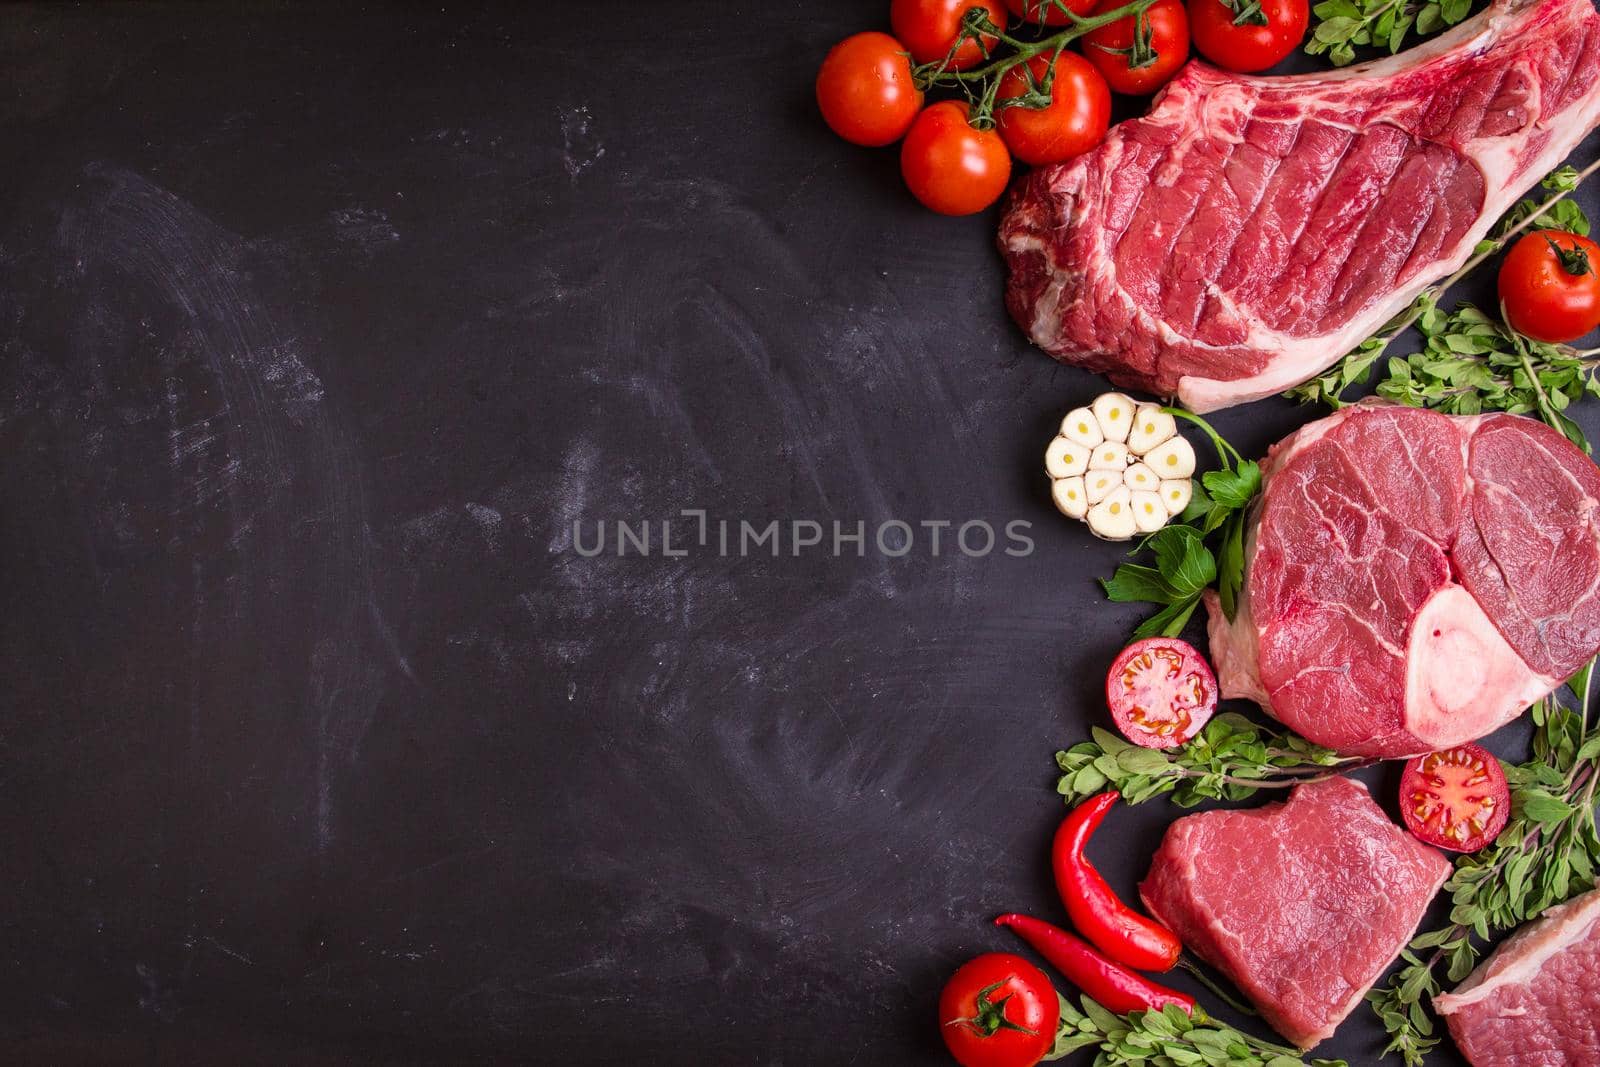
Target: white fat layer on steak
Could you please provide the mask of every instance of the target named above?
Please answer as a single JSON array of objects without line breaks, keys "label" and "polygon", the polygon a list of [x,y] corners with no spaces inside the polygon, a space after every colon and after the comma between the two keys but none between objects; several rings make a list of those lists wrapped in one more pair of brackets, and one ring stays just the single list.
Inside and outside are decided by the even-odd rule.
[{"label": "white fat layer on steak", "polygon": [[[1530,156],[1523,131],[1504,136],[1480,138],[1458,146],[1463,158],[1482,173],[1487,197],[1474,223],[1450,251],[1441,250],[1431,268],[1331,334],[1295,339],[1255,321],[1244,344],[1275,352],[1266,367],[1256,375],[1228,380],[1186,376],[1179,381],[1178,399],[1199,414],[1276,394],[1316,376],[1406,308],[1434,281],[1459,269],[1495,223],[1523,194],[1529,185],[1558,166],[1600,121],[1600,91],[1593,92],[1562,115],[1560,123],[1543,124],[1537,79],[1525,74],[1529,121],[1550,137]],[[1314,82],[1299,78],[1260,78],[1263,84],[1286,83],[1305,89],[1313,102],[1318,81],[1334,83],[1356,77],[1384,77],[1421,66],[1459,45],[1485,50],[1524,3],[1499,3],[1446,35],[1403,55],[1356,66]]]},{"label": "white fat layer on steak", "polygon": [[[1019,201],[1002,225],[1001,239],[1011,258],[1042,257],[1048,270],[1038,290],[1029,294],[1026,316],[1014,308],[1036,341],[1059,356],[1114,372],[1127,361],[1126,337],[1142,338],[1139,350],[1188,349],[1188,365],[1235,365],[1241,351],[1256,355],[1257,373],[1228,378],[1189,374],[1166,384],[1189,409],[1205,412],[1278,393],[1320,373],[1409,305],[1430,283],[1460,267],[1493,224],[1531,185],[1553,168],[1600,122],[1600,83],[1553,115],[1545,114],[1544,77],[1535,55],[1508,54],[1496,106],[1527,116],[1520,128],[1457,142],[1444,133],[1430,143],[1479,173],[1485,193],[1474,220],[1452,245],[1431,249],[1411,279],[1335,327],[1317,336],[1295,336],[1238,302],[1213,279],[1201,279],[1210,324],[1228,326],[1231,340],[1218,346],[1186,335],[1124,288],[1115,252],[1122,235],[1098,224],[1109,194],[1100,184],[1112,182],[1128,161],[1130,139],[1113,134],[1096,152],[1052,173],[1047,193]],[[1205,157],[1240,143],[1251,123],[1309,123],[1363,134],[1386,125],[1418,138],[1416,148],[1431,142],[1416,133],[1433,96],[1411,92],[1362,107],[1359,122],[1351,117],[1351,83],[1415,77],[1431,69],[1447,85],[1461,66],[1498,44],[1539,51],[1541,35],[1582,34],[1593,6],[1571,0],[1499,0],[1477,17],[1403,54],[1325,74],[1259,78],[1229,75],[1193,62],[1164,91],[1140,125],[1171,138],[1161,163],[1148,175],[1151,190],[1170,187],[1192,168],[1197,151]],[[1077,232],[1094,243],[1063,260],[1058,237]],[[1098,337],[1091,324],[1063,325],[1086,314],[1118,324],[1112,333]],[[1159,374],[1155,366],[1124,367],[1130,379]],[[1293,113],[1279,117],[1289,101]]]},{"label": "white fat layer on steak", "polygon": [[1561,682],[1533,672],[1509,644],[1476,600],[1460,584],[1441,587],[1423,604],[1412,621],[1409,642],[1404,659],[1406,666],[1405,729],[1435,750],[1453,747],[1486,735],[1518,717],[1527,706]]},{"label": "white fat layer on steak", "polygon": [[1449,1016],[1490,997],[1502,989],[1530,984],[1550,960],[1571,946],[1590,937],[1600,919],[1600,889],[1549,909],[1540,921],[1519,931],[1483,963],[1452,993],[1435,997],[1433,1003],[1439,1014]]}]

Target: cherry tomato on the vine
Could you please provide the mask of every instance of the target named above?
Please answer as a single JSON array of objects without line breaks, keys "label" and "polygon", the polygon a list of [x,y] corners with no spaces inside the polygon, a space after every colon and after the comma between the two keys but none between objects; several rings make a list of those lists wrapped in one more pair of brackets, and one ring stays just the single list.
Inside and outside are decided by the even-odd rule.
[{"label": "cherry tomato on the vine", "polygon": [[906,183],[918,200],[941,215],[968,215],[982,210],[995,202],[1004,191],[1010,178],[1011,163],[1007,148],[996,130],[978,130],[968,123],[969,105],[959,101],[943,101],[929,106],[918,115],[901,148],[901,170]]},{"label": "cherry tomato on the vine", "polygon": [[1059,1021],[1059,1000],[1046,974],[1023,958],[1007,953],[990,953],[976,957],[958,969],[945,986],[939,1001],[940,1031],[949,1050],[962,1067],[1034,1067],[1053,1046]]},{"label": "cherry tomato on the vine", "polygon": [[[1106,134],[1110,121],[1111,97],[1105,79],[1092,64],[1076,53],[1062,52],[1055,62],[1048,106],[1039,109],[1018,105],[997,109],[997,128],[1014,157],[1034,166],[1058,162],[1077,156],[1098,144]],[[1022,65],[1009,69],[1000,83],[996,99],[1003,101],[1026,95],[1030,90],[1027,74],[1031,74],[1035,85],[1042,87],[1052,65],[1047,56],[1037,56],[1026,65],[1026,74]]]},{"label": "cherry tomato on the vine", "polygon": [[1093,7],[1096,0],[1006,0],[1007,7],[1015,14],[1031,22],[1052,26],[1067,25],[1071,20],[1067,12],[1079,15],[1086,15]]},{"label": "cherry tomato on the vine", "polygon": [[904,135],[920,111],[924,94],[915,87],[906,48],[892,36],[877,32],[862,32],[842,40],[828,53],[817,76],[816,89],[818,104],[829,127],[846,140],[859,145],[874,147],[890,144]]},{"label": "cherry tomato on the vine", "polygon": [[[904,43],[917,64],[942,61],[946,58],[960,33],[968,8],[981,8],[995,26],[1004,28],[1007,21],[1006,9],[999,0],[891,0],[890,21],[895,36]],[[992,49],[996,39],[991,35],[984,35],[981,49],[978,41],[970,37],[963,41],[945,69],[966,70],[985,58],[985,50]]]},{"label": "cherry tomato on the vine", "polygon": [[[1100,71],[1114,91],[1131,95],[1151,94],[1172,78],[1188,58],[1189,29],[1187,16],[1181,0],[1157,0],[1144,13],[1151,31],[1147,50],[1136,47],[1135,16],[1130,15],[1091,31],[1083,37],[1084,54]],[[1127,0],[1100,0],[1095,13],[1106,13],[1124,5]]]},{"label": "cherry tomato on the vine", "polygon": [[1600,325],[1600,246],[1587,238],[1556,230],[1543,230],[1522,237],[1503,260],[1498,279],[1499,293],[1509,324],[1519,332],[1537,340],[1554,343],[1575,340]]},{"label": "cherry tomato on the vine", "polygon": [[1218,66],[1235,72],[1250,73],[1265,70],[1279,63],[1298,47],[1304,38],[1309,20],[1308,0],[1189,0],[1187,12],[1195,50]]}]

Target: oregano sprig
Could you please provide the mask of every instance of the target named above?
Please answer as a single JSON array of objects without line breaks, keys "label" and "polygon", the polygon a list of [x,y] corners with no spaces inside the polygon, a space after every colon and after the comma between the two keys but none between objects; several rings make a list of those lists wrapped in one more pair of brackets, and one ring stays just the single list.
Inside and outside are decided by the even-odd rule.
[{"label": "oregano sprig", "polygon": [[1592,661],[1568,685],[1577,697],[1578,710],[1567,709],[1554,694],[1535,703],[1531,710],[1535,728],[1531,760],[1505,769],[1513,792],[1513,818],[1493,844],[1480,852],[1459,857],[1445,887],[1453,905],[1446,925],[1416,937],[1401,955],[1401,967],[1387,982],[1366,997],[1390,1037],[1385,1053],[1397,1053],[1408,1067],[1420,1067],[1439,1042],[1427,1004],[1448,983],[1460,982],[1478,964],[1486,940],[1516,928],[1549,908],[1593,887],[1600,860],[1600,841],[1595,818],[1596,785],[1600,783],[1600,728],[1590,724],[1589,710],[1594,671]]},{"label": "oregano sprig", "polygon": [[1470,0],[1324,0],[1312,8],[1314,27],[1306,47],[1308,55],[1326,54],[1334,66],[1342,66],[1354,61],[1358,45],[1387,49],[1391,54],[1398,52],[1410,32],[1425,36],[1462,21],[1471,10]]},{"label": "oregano sprig", "polygon": [[1191,1017],[1175,1006],[1118,1016],[1085,995],[1077,1004],[1059,995],[1060,1017],[1054,1046],[1044,1061],[1059,1060],[1080,1049],[1095,1049],[1095,1067],[1169,1067],[1173,1065],[1225,1065],[1229,1067],[1348,1067],[1343,1060],[1307,1059],[1296,1049],[1265,1041],[1211,1018],[1198,1008]]},{"label": "oregano sprig", "polygon": [[1128,803],[1137,804],[1167,794],[1181,807],[1191,807],[1207,800],[1242,800],[1258,791],[1287,788],[1333,776],[1372,762],[1363,758],[1342,756],[1312,743],[1287,730],[1261,724],[1236,713],[1225,712],[1213,717],[1193,740],[1174,749],[1158,750],[1135,746],[1099,726],[1091,728],[1091,740],[1055,753],[1059,775],[1057,791],[1072,806],[1106,789],[1117,789]]},{"label": "oregano sprig", "polygon": [[1476,247],[1473,256],[1457,272],[1424,292],[1403,312],[1322,374],[1285,394],[1294,399],[1342,408],[1346,391],[1367,381],[1390,345],[1414,326],[1424,339],[1421,351],[1404,358],[1390,357],[1382,363],[1385,372],[1377,387],[1377,395],[1411,405],[1463,415],[1495,410],[1540,416],[1587,450],[1588,446],[1577,426],[1562,412],[1583,395],[1599,395],[1600,350],[1580,350],[1567,345],[1541,343],[1521,336],[1470,303],[1448,312],[1438,306],[1439,296],[1530,227],[1539,222],[1586,235],[1591,225],[1580,207],[1567,197],[1600,166],[1599,161],[1580,171],[1566,165],[1546,177],[1542,184],[1552,194],[1542,200],[1525,199],[1517,204]]}]

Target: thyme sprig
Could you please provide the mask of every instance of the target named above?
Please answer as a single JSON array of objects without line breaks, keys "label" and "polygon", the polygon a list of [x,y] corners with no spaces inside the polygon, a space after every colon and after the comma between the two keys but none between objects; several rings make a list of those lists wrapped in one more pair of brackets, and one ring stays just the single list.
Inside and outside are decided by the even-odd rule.
[{"label": "thyme sprig", "polygon": [[1402,967],[1384,984],[1366,997],[1390,1037],[1384,1053],[1397,1053],[1408,1067],[1420,1067],[1439,1040],[1426,1003],[1441,991],[1444,982],[1459,983],[1477,964],[1487,941],[1536,917],[1544,910],[1593,887],[1600,864],[1600,836],[1596,830],[1595,795],[1600,779],[1600,726],[1590,725],[1589,709],[1595,664],[1591,662],[1568,684],[1577,697],[1578,710],[1567,709],[1554,694],[1532,705],[1535,728],[1532,760],[1505,769],[1513,792],[1513,818],[1494,843],[1480,852],[1459,857],[1445,888],[1453,903],[1447,925],[1417,936],[1401,954]]}]

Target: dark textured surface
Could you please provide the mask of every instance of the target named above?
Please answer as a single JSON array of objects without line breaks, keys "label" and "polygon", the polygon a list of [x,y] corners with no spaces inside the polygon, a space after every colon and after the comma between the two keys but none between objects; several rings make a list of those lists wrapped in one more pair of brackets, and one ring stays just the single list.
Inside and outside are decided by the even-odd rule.
[{"label": "dark textured surface", "polygon": [[[1092,583],[1120,554],[1053,514],[1039,458],[1059,416],[1099,384],[1032,351],[1004,316],[992,217],[953,221],[926,215],[901,192],[894,155],[836,143],[815,118],[809,81],[827,43],[882,20],[879,4],[731,5],[703,1],[552,12],[219,15],[211,8],[7,8],[0,20],[0,686],[0,827],[6,858],[0,929],[0,1057],[7,1062],[942,1063],[932,1011],[941,980],[970,953],[1011,946],[985,920],[1010,907],[1054,914],[1044,855],[1057,816],[1049,755],[1099,715],[1099,674],[1141,612],[1102,604]],[[666,519],[689,507],[742,519],[1032,521],[1032,556],[717,557],[580,559],[569,544],[572,519]],[[1129,892],[1173,812],[1157,804],[1121,816],[1098,855]],[[1307,416],[1276,400],[1218,418],[1239,446],[1258,451]],[[1370,1063],[1376,1034],[1359,1011],[1332,1047]]]}]

